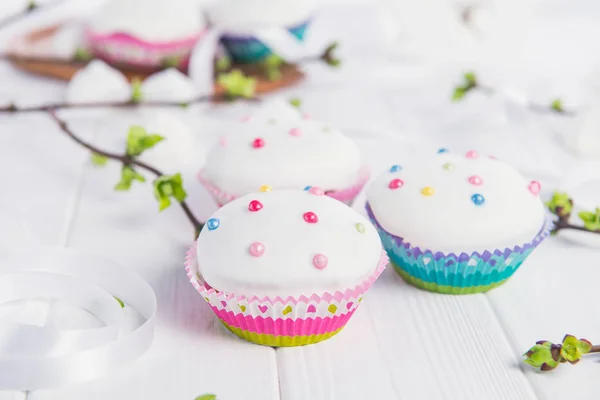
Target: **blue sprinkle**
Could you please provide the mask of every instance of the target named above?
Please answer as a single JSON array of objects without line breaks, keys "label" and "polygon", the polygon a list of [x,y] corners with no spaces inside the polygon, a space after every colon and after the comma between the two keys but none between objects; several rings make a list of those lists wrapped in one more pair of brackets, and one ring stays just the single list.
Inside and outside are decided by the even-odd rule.
[{"label": "blue sprinkle", "polygon": [[473,194],[471,197],[472,202],[476,205],[479,206],[484,204],[485,200],[485,198],[480,194]]},{"label": "blue sprinkle", "polygon": [[206,224],[209,230],[213,230],[217,229],[220,225],[220,220],[217,218],[210,218],[207,222]]},{"label": "blue sprinkle", "polygon": [[439,148],[437,152],[438,154],[447,153],[449,150],[445,148]]},{"label": "blue sprinkle", "polygon": [[399,165],[393,165],[390,169],[389,171],[392,173],[398,172],[398,171],[402,170],[402,167]]},{"label": "blue sprinkle", "polygon": [[306,191],[311,190],[309,189],[313,186],[307,186],[302,190]]}]

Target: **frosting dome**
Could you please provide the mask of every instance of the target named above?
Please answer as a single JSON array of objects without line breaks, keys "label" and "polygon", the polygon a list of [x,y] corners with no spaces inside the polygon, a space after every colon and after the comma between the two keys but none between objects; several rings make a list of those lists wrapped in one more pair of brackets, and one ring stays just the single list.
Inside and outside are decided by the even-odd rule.
[{"label": "frosting dome", "polygon": [[205,180],[211,182],[221,190],[230,194],[237,196],[252,192],[262,185],[267,184],[277,189],[301,189],[308,185],[318,186],[328,191],[347,188],[356,182],[361,172],[361,162],[360,151],[353,141],[325,124],[311,120],[287,118],[265,118],[261,116],[234,125],[229,133],[222,137],[219,144],[208,155],[206,166],[202,174]]},{"label": "frosting dome", "polygon": [[315,7],[316,2],[312,0],[223,0],[215,3],[208,7],[207,12],[209,20],[220,28],[225,29],[231,32],[243,31],[254,28],[271,27],[289,27],[306,21],[311,15]]},{"label": "frosting dome", "polygon": [[167,42],[187,38],[198,34],[204,28],[204,22],[201,11],[196,1],[188,0],[172,0],[168,1],[156,0],[111,0],[103,6],[90,22],[89,26],[95,33],[102,34],[125,33],[143,40],[151,42]]},{"label": "frosting dome", "polygon": [[367,193],[368,204],[379,224],[389,233],[403,238],[412,245],[435,251],[459,253],[509,248],[528,242],[538,234],[545,221],[545,209],[538,195],[540,188],[539,182],[525,180],[514,168],[487,156],[479,156],[475,151],[469,151],[466,156],[443,152],[432,157],[391,167],[389,171],[379,176],[370,186]]},{"label": "frosting dome", "polygon": [[377,268],[382,252],[381,244],[376,230],[366,218],[342,203],[323,195],[322,191],[274,190],[275,191],[253,193],[228,203],[214,214],[200,234],[197,242],[198,270],[208,284],[218,290],[237,294],[263,296],[307,296],[351,288],[363,281]]}]

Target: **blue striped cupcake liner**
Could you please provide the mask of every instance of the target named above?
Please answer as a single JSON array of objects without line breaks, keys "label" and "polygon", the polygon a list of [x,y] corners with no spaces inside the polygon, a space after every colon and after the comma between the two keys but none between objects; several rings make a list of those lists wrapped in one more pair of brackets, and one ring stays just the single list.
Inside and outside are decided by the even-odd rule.
[{"label": "blue striped cupcake liner", "polygon": [[510,248],[487,250],[483,252],[463,253],[458,254],[437,252],[413,246],[402,238],[387,232],[377,221],[368,203],[366,207],[367,214],[377,229],[385,249],[395,270],[409,283],[420,288],[435,292],[450,294],[465,294],[485,292],[501,285],[512,276],[529,255],[550,233],[554,223],[549,219],[546,220],[539,233],[530,242]]},{"label": "blue striped cupcake liner", "polygon": [[[224,34],[221,38],[221,42],[224,46],[231,57],[233,61],[243,63],[254,63],[259,62],[272,54],[271,50],[254,36],[230,34]],[[304,39],[310,20],[294,27],[288,28],[288,31],[301,41]]]}]

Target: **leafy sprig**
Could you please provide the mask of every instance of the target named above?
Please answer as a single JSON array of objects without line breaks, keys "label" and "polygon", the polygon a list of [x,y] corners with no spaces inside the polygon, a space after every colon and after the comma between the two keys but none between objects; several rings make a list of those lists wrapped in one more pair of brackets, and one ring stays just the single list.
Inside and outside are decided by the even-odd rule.
[{"label": "leafy sprig", "polygon": [[564,363],[576,364],[580,361],[583,355],[600,351],[600,346],[593,346],[591,342],[585,339],[577,339],[575,336],[567,334],[563,339],[562,343],[557,344],[544,340],[539,341],[523,355],[523,361],[529,365],[542,371],[549,371],[555,369],[559,364]]},{"label": "leafy sprig", "polygon": [[257,84],[256,78],[247,76],[239,69],[235,69],[231,71],[232,72],[219,74],[217,80],[218,84],[224,88],[226,97],[231,100],[237,98],[254,98]]},{"label": "leafy sprig", "polygon": [[115,190],[125,191],[131,188],[134,181],[145,182],[146,178],[138,172],[136,168],[144,169],[157,177],[153,182],[154,192],[161,211],[169,207],[172,203],[171,199],[175,199],[182,209],[193,226],[195,231],[195,238],[204,226],[194,215],[185,201],[187,195],[183,187],[183,180],[180,174],[166,175],[157,169],[138,159],[143,152],[150,149],[163,140],[162,136],[155,134],[149,134],[143,127],[133,126],[129,129],[124,153],[122,154],[108,152],[98,148],[84,141],[76,135],[58,115],[55,110],[50,110],[49,114],[63,132],[75,142],[92,152],[92,162],[96,165],[104,164],[109,160],[114,160],[122,163],[121,180],[115,185]]},{"label": "leafy sprig", "polygon": [[204,394],[195,398],[194,400],[217,400],[217,396],[213,394]]},{"label": "leafy sprig", "polygon": [[[478,91],[488,95],[496,94],[498,90],[486,85],[481,84],[474,72],[470,71],[463,74],[461,83],[454,87],[451,98],[452,102],[458,102],[464,99],[466,95],[475,91]],[[563,102],[560,98],[555,98],[547,104],[542,104],[531,101],[527,102],[526,107],[533,111],[541,113],[552,113],[560,115],[574,115],[575,112],[565,109]]]},{"label": "leafy sprig", "polygon": [[554,192],[550,200],[545,203],[546,206],[551,213],[557,217],[557,219],[554,223],[554,227],[551,233],[555,234],[562,230],[567,229],[576,230],[594,233],[600,233],[600,208],[597,208],[593,211],[589,211],[585,210],[578,212],[577,216],[582,222],[584,226],[572,224],[570,221],[573,212],[574,202],[567,193],[561,192]]}]

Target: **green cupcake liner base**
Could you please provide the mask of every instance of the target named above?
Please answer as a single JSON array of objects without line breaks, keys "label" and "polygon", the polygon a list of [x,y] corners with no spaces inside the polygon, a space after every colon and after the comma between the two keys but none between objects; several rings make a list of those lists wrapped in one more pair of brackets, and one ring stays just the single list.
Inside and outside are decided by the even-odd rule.
[{"label": "green cupcake liner base", "polygon": [[418,288],[433,292],[444,294],[460,295],[467,294],[483,293],[500,286],[505,283],[509,279],[507,279],[487,285],[465,287],[461,287],[446,285],[441,285],[431,282],[427,282],[420,279],[409,274],[393,262],[390,262],[394,269],[403,279],[407,283]]}]

